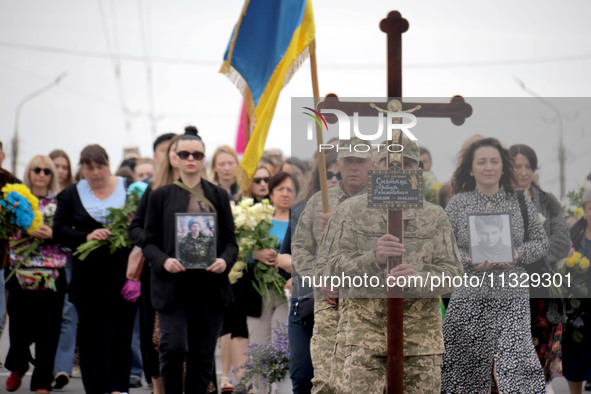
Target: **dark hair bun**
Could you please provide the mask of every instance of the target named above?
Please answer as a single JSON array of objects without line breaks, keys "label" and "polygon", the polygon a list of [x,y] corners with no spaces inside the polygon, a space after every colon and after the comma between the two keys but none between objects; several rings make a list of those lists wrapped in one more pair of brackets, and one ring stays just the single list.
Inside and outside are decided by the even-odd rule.
[{"label": "dark hair bun", "polygon": [[191,135],[199,137],[198,130],[195,126],[190,125],[185,127],[185,135]]}]

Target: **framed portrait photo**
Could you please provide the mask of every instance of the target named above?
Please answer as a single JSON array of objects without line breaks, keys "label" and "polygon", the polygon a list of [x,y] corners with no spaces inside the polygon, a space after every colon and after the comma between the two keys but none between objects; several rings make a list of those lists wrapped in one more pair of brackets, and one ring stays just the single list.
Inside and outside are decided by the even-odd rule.
[{"label": "framed portrait photo", "polygon": [[484,262],[499,263],[514,263],[513,247],[509,213],[501,213],[499,214],[472,214],[468,215],[469,227],[470,249],[470,254],[473,265],[478,265]]},{"label": "framed portrait photo", "polygon": [[176,235],[176,259],[187,269],[205,269],[212,265],[216,259],[217,231],[217,219],[215,213],[175,213]]}]

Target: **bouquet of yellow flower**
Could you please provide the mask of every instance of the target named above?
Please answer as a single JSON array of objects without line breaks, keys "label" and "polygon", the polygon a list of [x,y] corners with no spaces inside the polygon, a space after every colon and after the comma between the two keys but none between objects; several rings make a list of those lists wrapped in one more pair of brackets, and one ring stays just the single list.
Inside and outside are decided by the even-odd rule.
[{"label": "bouquet of yellow flower", "polygon": [[243,276],[245,270],[253,269],[255,280],[252,284],[256,291],[264,298],[269,288],[282,297],[284,296],[284,288],[286,281],[273,267],[254,261],[252,257],[255,251],[263,249],[276,249],[279,242],[276,237],[270,236],[270,232],[274,209],[266,199],[255,205],[253,198],[245,198],[231,208],[234,217],[236,238],[238,242],[239,252],[237,260],[229,274],[230,283],[234,283]]},{"label": "bouquet of yellow flower", "polygon": [[437,194],[441,186],[441,182],[436,181],[431,172],[423,171],[423,196],[425,200],[431,203],[436,204],[438,203],[437,198]]},{"label": "bouquet of yellow flower", "polygon": [[112,232],[107,240],[92,240],[79,245],[73,256],[77,256],[79,260],[83,261],[93,251],[104,245],[109,245],[110,253],[113,254],[117,249],[124,248],[131,248],[133,245],[129,237],[127,229],[130,219],[135,212],[142,195],[149,185],[145,182],[139,181],[131,184],[127,190],[127,198],[124,204],[121,208],[109,208],[109,213],[105,217],[107,220],[105,227]]},{"label": "bouquet of yellow flower", "polygon": [[[10,247],[14,249],[15,255],[20,256],[19,263],[16,268],[18,269],[23,262],[28,260],[31,255],[37,252],[40,245],[44,244],[44,240],[28,235],[24,235],[19,239],[14,239],[10,241]],[[42,223],[52,228],[53,224],[53,220],[57,206],[54,202],[51,202],[42,207]]]},{"label": "bouquet of yellow flower", "polygon": [[21,230],[32,232],[38,230],[41,226],[43,221],[43,217],[39,207],[39,201],[24,184],[7,184],[1,189],[0,200],[0,239],[7,239]]},{"label": "bouquet of yellow flower", "polygon": [[589,260],[580,253],[574,250],[571,242],[571,248],[568,256],[557,263],[558,271],[551,273],[558,274],[562,277],[561,283],[561,287],[550,286],[549,293],[552,297],[566,297],[570,298],[587,296],[588,292],[586,285],[586,273],[590,265]]}]

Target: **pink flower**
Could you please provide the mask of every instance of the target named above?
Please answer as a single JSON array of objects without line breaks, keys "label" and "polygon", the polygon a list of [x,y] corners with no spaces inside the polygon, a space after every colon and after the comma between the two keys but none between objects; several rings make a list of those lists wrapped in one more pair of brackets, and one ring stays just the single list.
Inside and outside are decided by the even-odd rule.
[{"label": "pink flower", "polygon": [[567,258],[569,258],[574,254],[575,250],[573,246],[572,240],[570,243],[571,245],[571,249],[570,247],[569,254],[568,253]]}]

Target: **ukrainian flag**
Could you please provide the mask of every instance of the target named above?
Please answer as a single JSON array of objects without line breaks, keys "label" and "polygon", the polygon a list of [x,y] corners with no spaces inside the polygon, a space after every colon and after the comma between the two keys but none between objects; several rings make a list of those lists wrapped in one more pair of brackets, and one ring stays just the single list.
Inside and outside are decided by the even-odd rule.
[{"label": "ukrainian flag", "polygon": [[244,96],[252,132],[241,163],[242,172],[238,177],[248,181],[252,178],[263,152],[267,135],[281,89],[287,84],[293,74],[309,54],[310,44],[314,42],[315,30],[311,0],[246,0],[239,20],[234,29],[220,72],[226,74],[237,86]]}]

